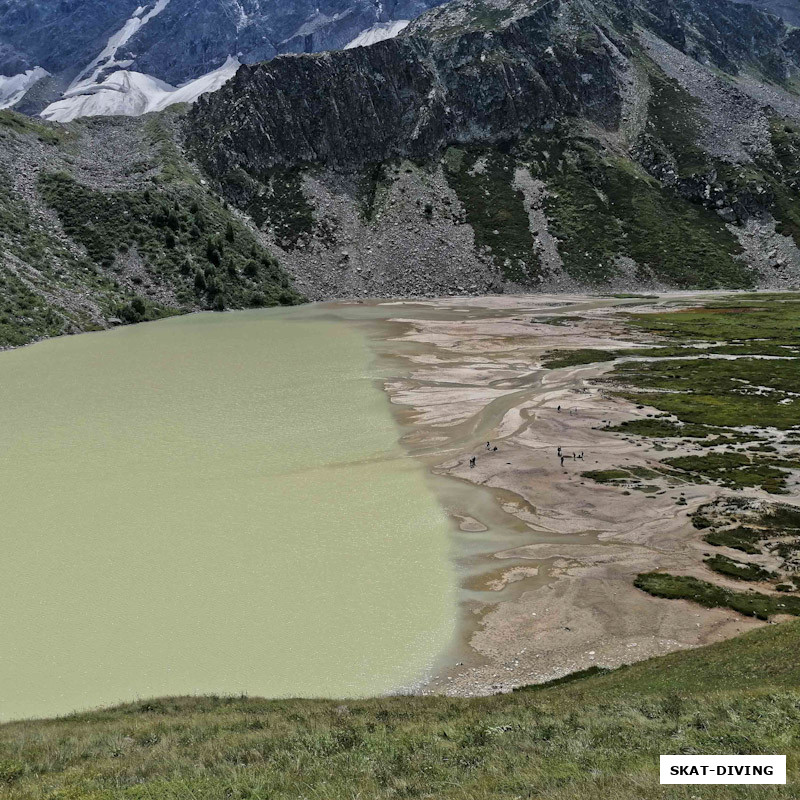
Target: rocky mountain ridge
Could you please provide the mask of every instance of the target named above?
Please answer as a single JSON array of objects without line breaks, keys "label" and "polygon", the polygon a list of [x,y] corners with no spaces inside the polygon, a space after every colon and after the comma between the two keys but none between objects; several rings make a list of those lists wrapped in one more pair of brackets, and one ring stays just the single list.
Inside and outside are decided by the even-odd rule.
[{"label": "rocky mountain ridge", "polygon": [[800,4],[795,0],[739,0],[755,6],[758,9],[782,18],[787,24],[795,26],[800,26]]},{"label": "rocky mountain ridge", "polygon": [[138,119],[93,119],[62,126],[38,123],[9,112],[0,112],[0,241],[3,283],[0,344],[201,308],[234,308],[322,298],[567,290],[621,292],[662,289],[792,287],[800,285],[800,110],[797,32],[746,4],[710,0],[464,0],[431,10],[395,39],[344,52],[290,55],[240,69],[228,84],[187,111],[168,111]]},{"label": "rocky mountain ridge", "polygon": [[[719,0],[470,0],[442,5],[417,20],[398,38],[361,51],[285,58],[241,69],[231,83],[193,108],[186,127],[188,146],[227,197],[256,220],[298,279],[311,296],[440,290],[439,276],[464,291],[532,288],[792,285],[797,282],[800,257],[794,237],[795,189],[785,187],[786,170],[795,170],[798,56],[796,32],[750,6]],[[686,239],[686,250],[678,257],[668,238]]]}]

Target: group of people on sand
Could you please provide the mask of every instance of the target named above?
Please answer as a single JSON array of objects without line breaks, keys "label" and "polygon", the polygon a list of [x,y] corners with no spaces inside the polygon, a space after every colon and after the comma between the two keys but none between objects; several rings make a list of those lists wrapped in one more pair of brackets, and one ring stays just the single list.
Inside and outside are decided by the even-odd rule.
[{"label": "group of people on sand", "polygon": [[[563,467],[564,465],[565,458],[568,458],[570,456],[564,454],[560,445],[557,449],[557,454],[560,459],[561,466]],[[572,460],[584,460],[584,452],[582,451],[579,453],[572,452]]]},{"label": "group of people on sand", "polygon": [[[562,447],[558,445],[557,452],[557,456],[560,460],[560,463],[563,468],[565,459],[569,458],[569,455],[564,453]],[[485,447],[486,451],[493,452],[498,452],[498,447],[492,445],[491,441],[487,441]],[[573,460],[584,460],[584,450],[579,453],[573,452],[571,456]],[[469,461],[470,469],[474,469],[477,464],[477,456],[472,456]],[[577,414],[577,408],[569,411],[570,415]],[[556,410],[560,413],[563,408],[559,405]]]},{"label": "group of people on sand", "polygon": [[[498,452],[498,446],[492,446],[491,442],[487,440],[486,445],[486,450],[492,452]],[[477,461],[477,457],[471,457],[470,460],[470,469],[475,468]]]}]

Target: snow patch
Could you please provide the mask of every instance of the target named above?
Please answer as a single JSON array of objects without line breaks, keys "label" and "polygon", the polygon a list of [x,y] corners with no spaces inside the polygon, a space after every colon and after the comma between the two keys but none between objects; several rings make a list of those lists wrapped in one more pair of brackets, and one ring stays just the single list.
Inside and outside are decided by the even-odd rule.
[{"label": "snow patch", "polygon": [[24,96],[31,87],[43,78],[47,77],[50,73],[38,66],[11,77],[0,75],[0,109],[10,108],[17,104]]},{"label": "snow patch", "polygon": [[250,22],[250,17],[247,13],[239,0],[230,0],[233,8],[237,15],[236,27],[238,32],[239,31],[248,26]]},{"label": "snow patch", "polygon": [[49,105],[41,114],[44,119],[65,123],[80,117],[93,116],[136,116],[162,110],[177,103],[192,103],[203,94],[217,90],[234,76],[241,64],[235,57],[229,57],[223,66],[178,88],[151,76],[134,71],[120,70],[114,72],[100,83],[84,83],[66,92],[63,98]]},{"label": "snow patch", "polygon": [[146,5],[138,7],[131,18],[126,21],[122,28],[110,37],[104,49],[76,78],[70,86],[70,90],[96,83],[102,72],[106,71],[115,66],[122,66],[116,60],[116,55],[119,49],[123,46],[145,25],[166,8],[171,0],[156,0],[152,8],[145,14]]},{"label": "snow patch", "polygon": [[344,49],[351,49],[356,47],[369,46],[381,41],[396,37],[410,24],[410,20],[396,20],[390,22],[378,23],[363,31],[354,39],[345,46]]}]

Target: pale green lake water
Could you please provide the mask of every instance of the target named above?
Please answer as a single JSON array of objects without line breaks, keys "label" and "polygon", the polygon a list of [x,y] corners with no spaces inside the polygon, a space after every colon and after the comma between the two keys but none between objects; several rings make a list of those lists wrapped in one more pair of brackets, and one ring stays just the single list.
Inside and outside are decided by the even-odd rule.
[{"label": "pale green lake water", "polygon": [[456,580],[449,557],[449,522],[430,489],[423,466],[402,451],[387,399],[376,383],[377,366],[363,333],[351,324],[329,320],[311,308],[184,317],[102,333],[56,339],[0,355],[0,719],[54,715],[143,697],[190,693],[240,693],[270,696],[353,696],[395,691],[420,679],[450,641],[456,618]]}]

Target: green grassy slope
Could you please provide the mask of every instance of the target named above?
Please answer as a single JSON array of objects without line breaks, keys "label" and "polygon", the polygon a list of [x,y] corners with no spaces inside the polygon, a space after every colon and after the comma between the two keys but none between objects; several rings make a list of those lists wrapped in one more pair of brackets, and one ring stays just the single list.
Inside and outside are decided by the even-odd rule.
[{"label": "green grassy slope", "polygon": [[112,324],[133,323],[196,310],[291,305],[302,301],[285,271],[248,226],[207,185],[178,149],[171,130],[177,110],[139,120],[82,120],[65,127],[36,122],[13,112],[0,112],[0,347],[17,346],[49,336],[105,328]]},{"label": "green grassy slope", "polygon": [[[0,727],[0,798],[139,798],[150,800],[165,798],[377,798],[418,797],[471,799],[516,798],[645,800],[652,798],[795,798],[800,730],[800,622],[767,627],[723,643],[644,662],[631,667],[558,685],[480,699],[401,697],[355,701],[180,698],[142,702],[58,720],[11,723]],[[657,764],[661,753],[787,753],[790,781],[786,787],[659,787]]]}]

